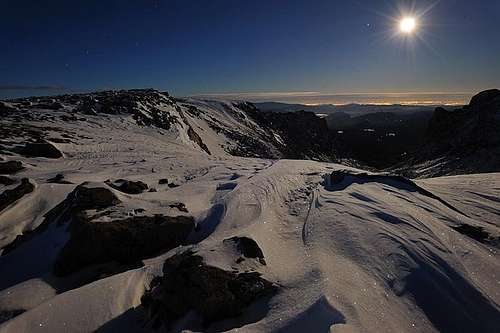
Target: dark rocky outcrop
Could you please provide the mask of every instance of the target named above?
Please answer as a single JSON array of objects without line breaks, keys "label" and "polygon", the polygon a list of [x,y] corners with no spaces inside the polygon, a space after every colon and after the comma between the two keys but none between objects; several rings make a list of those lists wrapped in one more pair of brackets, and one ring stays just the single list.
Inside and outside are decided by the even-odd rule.
[{"label": "dark rocky outcrop", "polygon": [[170,129],[172,125],[178,123],[177,117],[166,110],[159,108],[160,104],[172,105],[176,104],[167,93],[161,93],[152,89],[135,89],[131,90],[109,91],[103,91],[85,95],[81,100],[77,111],[88,115],[109,114],[115,115],[120,114],[129,114],[141,126],[153,126],[164,129]]},{"label": "dark rocky outcrop", "polygon": [[14,184],[16,181],[13,179],[6,176],[1,176],[0,174],[0,185],[3,185],[8,186]]},{"label": "dark rocky outcrop", "polygon": [[175,208],[180,211],[183,212],[188,212],[188,210],[185,205],[184,203],[173,203],[175,204],[170,204],[169,207],[171,208]]},{"label": "dark rocky outcrop", "polygon": [[14,114],[17,110],[16,108],[12,106],[5,102],[1,101],[0,102],[0,116],[6,116]]},{"label": "dark rocky outcrop", "polygon": [[98,222],[82,219],[77,224],[72,226],[70,239],[61,251],[57,259],[54,270],[56,274],[62,276],[70,274],[87,265],[111,262],[117,262],[121,264],[133,264],[143,259],[169,250],[182,244],[194,227],[194,221],[192,217],[179,216],[175,217],[157,215],[152,217],[146,216],[138,216],[106,222]]},{"label": "dark rocky outcrop", "polygon": [[34,189],[34,185],[27,178],[23,178],[18,186],[12,189],[6,190],[0,194],[0,211],[4,210],[7,207],[16,201],[20,199],[25,195],[32,192]]},{"label": "dark rocky outcrop", "polygon": [[299,159],[312,159],[326,161],[331,161],[336,159],[338,148],[334,137],[329,130],[325,119],[320,118],[313,113],[302,111],[285,113],[265,112],[258,111],[250,102],[238,105],[243,110],[263,128],[268,128],[277,133],[283,141],[281,144],[274,136],[269,139],[278,147],[282,154],[282,158]]},{"label": "dark rocky outcrop", "polygon": [[188,137],[189,137],[191,141],[195,142],[199,147],[209,155],[211,155],[211,153],[206,145],[202,140],[200,136],[195,132],[191,126],[189,126],[187,131]]},{"label": "dark rocky outcrop", "polygon": [[0,325],[5,322],[25,312],[27,310],[21,309],[15,309],[13,310],[0,310]]},{"label": "dark rocky outcrop", "polygon": [[45,231],[51,223],[56,223],[60,224],[70,220],[72,224],[77,225],[86,219],[85,211],[90,209],[98,211],[117,205],[121,202],[108,188],[96,186],[85,182],[76,187],[65,199],[49,211],[44,216],[44,221],[37,227],[33,230],[25,230],[22,234],[17,236],[13,241],[3,248],[2,256],[11,252],[23,243],[29,240],[33,237]]},{"label": "dark rocky outcrop", "polygon": [[0,162],[0,174],[12,174],[24,169],[22,162],[18,161],[7,161],[5,162]]},{"label": "dark rocky outcrop", "polygon": [[169,183],[168,179],[164,178],[163,179],[159,179],[158,182],[158,184],[167,184]]},{"label": "dark rocky outcrop", "polygon": [[500,171],[500,90],[492,89],[480,93],[473,97],[468,105],[460,109],[449,111],[440,107],[436,109],[429,123],[424,142],[419,150],[411,156],[401,169],[412,170],[412,166],[431,161],[431,165],[426,165],[424,173],[417,173],[416,176],[434,176],[456,174]]},{"label": "dark rocky outcrop", "polygon": [[240,252],[244,257],[249,258],[253,258],[258,259],[261,264],[266,265],[265,258],[264,260],[264,255],[258,244],[252,239],[247,237],[238,237],[237,236],[224,240],[224,243],[229,243],[234,244],[238,252]]},{"label": "dark rocky outcrop", "polygon": [[72,184],[72,182],[68,181],[65,180],[63,174],[57,174],[57,175],[53,177],[48,179],[47,182],[49,183],[66,184]]},{"label": "dark rocky outcrop", "polygon": [[68,196],[65,200],[67,206],[78,211],[89,209],[97,209],[104,208],[116,205],[121,202],[120,201],[113,192],[106,188],[105,187],[91,186],[87,183],[82,183],[75,188]]},{"label": "dark rocky outcrop", "polygon": [[108,180],[106,183],[113,188],[125,193],[130,194],[139,194],[147,190],[148,188],[147,184],[144,183],[140,181],[131,181],[123,179],[119,179],[112,182]]},{"label": "dark rocky outcrop", "polygon": [[456,231],[473,239],[481,243],[494,246],[500,246],[500,237],[495,237],[486,231],[485,231],[483,227],[478,226],[474,226],[466,224],[462,224],[457,226],[451,227]]},{"label": "dark rocky outcrop", "polygon": [[55,159],[63,157],[63,155],[55,146],[48,142],[38,142],[34,143],[26,143],[24,147],[22,147],[19,151],[20,154],[27,157],[38,157],[53,158]]},{"label": "dark rocky outcrop", "polygon": [[145,293],[141,300],[142,305],[146,310],[147,319],[153,323],[153,327],[157,328],[163,326],[167,328],[189,311],[194,310],[203,318],[205,327],[215,321],[240,315],[249,304],[260,298],[274,294],[277,290],[276,286],[261,277],[258,272],[246,273],[237,273],[227,271],[205,264],[202,257],[190,252],[184,252],[166,260],[163,267],[163,277],[159,277],[153,280],[150,290]]},{"label": "dark rocky outcrop", "polygon": [[211,155],[211,153],[206,145],[203,141],[201,137],[194,130],[184,114],[181,108],[177,106],[176,109],[181,117],[183,122],[187,127],[187,132],[189,139],[195,143],[204,151],[209,155]]}]

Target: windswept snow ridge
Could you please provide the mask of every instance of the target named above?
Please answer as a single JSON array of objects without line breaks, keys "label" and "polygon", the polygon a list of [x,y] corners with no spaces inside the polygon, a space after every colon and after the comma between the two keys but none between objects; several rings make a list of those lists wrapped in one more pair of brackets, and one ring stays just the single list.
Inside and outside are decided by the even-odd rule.
[{"label": "windswept snow ridge", "polygon": [[[0,273],[0,332],[136,332],[187,331],[302,332],[497,332],[500,318],[500,173],[410,180],[399,176],[372,173],[328,161],[335,158],[335,150],[325,153],[329,138],[323,136],[319,145],[300,141],[322,134],[321,123],[305,114],[287,124],[282,118],[263,116],[250,103],[179,99],[150,89],[6,101],[0,104]],[[303,137],[291,132],[302,120],[313,122]],[[278,159],[286,156],[324,161]]]}]

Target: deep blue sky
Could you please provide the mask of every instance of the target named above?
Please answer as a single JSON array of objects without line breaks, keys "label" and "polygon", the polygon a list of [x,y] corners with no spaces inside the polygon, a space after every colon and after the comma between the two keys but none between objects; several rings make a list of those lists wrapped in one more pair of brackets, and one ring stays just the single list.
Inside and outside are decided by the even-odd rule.
[{"label": "deep blue sky", "polygon": [[418,35],[408,39],[394,34],[395,24],[390,18],[399,18],[402,7],[410,11],[411,1],[373,0],[345,1],[327,0],[310,1],[236,0],[135,0],[97,1],[91,0],[53,1],[0,0],[0,97],[46,93],[42,86],[63,87],[69,92],[111,88],[151,87],[168,90],[176,95],[240,92],[312,91],[330,93],[388,92],[470,92],[492,87],[500,87],[500,0],[464,0],[416,1],[415,10],[421,11],[434,5],[421,19]]}]

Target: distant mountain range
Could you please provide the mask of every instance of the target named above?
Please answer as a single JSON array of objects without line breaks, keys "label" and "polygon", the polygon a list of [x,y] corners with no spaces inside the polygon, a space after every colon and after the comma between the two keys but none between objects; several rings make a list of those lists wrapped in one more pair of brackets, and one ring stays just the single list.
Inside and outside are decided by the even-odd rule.
[{"label": "distant mountain range", "polygon": [[263,111],[278,112],[287,112],[304,111],[313,112],[317,114],[328,114],[340,112],[348,114],[352,116],[363,115],[369,113],[383,112],[400,113],[404,112],[405,114],[426,111],[433,111],[437,105],[404,105],[398,104],[386,105],[364,104],[351,104],[341,105],[325,104],[315,105],[295,104],[291,104],[275,102],[263,102],[261,103],[254,103],[256,107]]}]

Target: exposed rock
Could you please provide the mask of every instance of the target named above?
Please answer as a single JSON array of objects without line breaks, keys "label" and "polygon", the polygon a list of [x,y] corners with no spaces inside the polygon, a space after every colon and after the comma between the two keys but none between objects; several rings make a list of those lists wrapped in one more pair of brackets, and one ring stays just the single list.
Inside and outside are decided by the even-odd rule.
[{"label": "exposed rock", "polygon": [[122,192],[129,194],[139,194],[143,192],[148,189],[148,185],[140,181],[131,181],[123,179],[119,179],[112,182],[110,181],[106,181],[107,184],[112,187]]},{"label": "exposed rock", "polygon": [[84,212],[91,209],[100,210],[119,204],[120,200],[107,188],[101,187],[97,185],[85,182],[76,187],[65,199],[49,211],[44,216],[44,220],[35,230],[26,230],[13,241],[3,248],[2,256],[11,252],[21,244],[29,240],[36,235],[46,230],[50,224],[57,221],[64,222],[69,220],[73,223],[78,226],[81,221],[85,221],[86,216]]},{"label": "exposed rock", "polygon": [[0,114],[1,116],[5,116],[13,114],[17,111],[17,109],[6,102],[0,101]]},{"label": "exposed rock", "polygon": [[14,184],[16,181],[13,179],[6,176],[1,176],[0,174],[0,185],[4,185],[8,186]]},{"label": "exposed rock", "polygon": [[478,226],[474,226],[466,224],[462,224],[451,228],[456,231],[473,239],[481,243],[496,246],[500,246],[500,237],[495,237],[491,235],[486,231],[485,231],[483,227]]},{"label": "exposed rock", "polygon": [[57,110],[63,109],[64,107],[61,103],[54,101],[45,101],[47,102],[42,102],[32,106],[34,108],[42,109]]},{"label": "exposed rock", "polygon": [[500,111],[498,108],[500,105],[500,89],[491,89],[489,90],[483,91],[472,97],[468,108],[475,109],[480,112],[492,112],[490,111],[496,112]]},{"label": "exposed rock", "polygon": [[168,186],[169,188],[173,188],[181,186],[180,185],[173,183],[169,183]]},{"label": "exposed rock", "polygon": [[264,260],[264,255],[258,244],[252,239],[247,237],[235,237],[230,238],[223,241],[226,242],[235,244],[236,248],[244,257],[249,258],[253,258],[258,259],[261,264],[266,265],[265,258]]},{"label": "exposed rock", "polygon": [[158,182],[158,184],[166,184],[170,183],[168,181],[168,179],[164,178],[163,179],[159,179]]},{"label": "exposed rock", "polygon": [[194,142],[203,150],[209,155],[211,155],[211,153],[208,148],[202,140],[200,136],[193,130],[191,126],[189,126],[187,132],[189,138]]},{"label": "exposed rock", "polygon": [[22,162],[18,161],[7,161],[5,162],[0,162],[0,174],[12,174],[24,169]]},{"label": "exposed rock", "polygon": [[0,324],[1,324],[21,314],[25,312],[27,310],[21,309],[17,309],[13,310],[0,310]]},{"label": "exposed rock", "polygon": [[78,210],[90,209],[103,208],[116,205],[121,201],[116,197],[114,193],[108,189],[103,187],[93,186],[86,182],[77,186],[73,192],[71,192],[65,200],[68,201],[68,205],[73,207],[77,207]]},{"label": "exposed rock", "polygon": [[146,310],[148,319],[153,322],[153,328],[163,326],[167,328],[189,311],[194,310],[203,318],[205,326],[215,321],[240,315],[248,305],[260,298],[274,294],[277,290],[276,286],[261,277],[258,272],[248,273],[236,273],[223,270],[219,268],[207,265],[203,262],[203,258],[190,252],[184,252],[166,260],[163,267],[163,276],[152,281],[151,290],[147,291],[141,299],[142,304]]},{"label": "exposed rock", "polygon": [[38,142],[36,143],[26,143],[24,147],[21,147],[20,154],[29,157],[38,157],[55,158],[55,159],[63,157],[63,155],[55,146],[48,142]]},{"label": "exposed rock", "polygon": [[60,117],[62,121],[68,122],[73,121],[77,121],[80,119],[74,115],[61,115]]},{"label": "exposed rock", "polygon": [[414,165],[424,164],[423,172],[418,170],[416,176],[435,176],[455,174],[486,172],[494,172],[500,169],[500,117],[500,90],[494,89],[479,93],[471,99],[470,104],[460,109],[448,111],[441,107],[436,109],[429,123],[424,142],[419,150],[410,156],[409,160],[398,171],[403,172],[414,169]]},{"label": "exposed rock", "polygon": [[49,183],[66,184],[72,184],[72,182],[64,180],[64,175],[62,174],[58,174],[52,178],[48,179],[47,182]]},{"label": "exposed rock", "polygon": [[71,143],[72,141],[70,139],[64,138],[49,138],[49,140],[55,143]]},{"label": "exposed rock", "polygon": [[135,89],[131,90],[109,91],[96,92],[85,96],[76,111],[91,115],[97,115],[101,113],[108,114],[130,114],[139,126],[153,126],[164,129],[170,129],[174,123],[178,123],[177,117],[164,108],[160,108],[162,104],[172,106],[176,103],[169,97],[167,93],[161,93],[152,89]]},{"label": "exposed rock", "polygon": [[186,208],[184,203],[177,203],[173,204],[170,204],[169,207],[171,208],[175,208],[182,212],[188,212],[188,209]]},{"label": "exposed rock", "polygon": [[180,116],[181,116],[182,120],[187,127],[187,132],[189,139],[195,143],[204,151],[209,155],[211,155],[211,153],[201,138],[194,130],[184,114],[181,108],[177,106],[176,105],[176,109]]},{"label": "exposed rock", "polygon": [[54,269],[56,274],[62,276],[70,274],[88,265],[115,261],[121,264],[132,264],[140,260],[169,250],[182,244],[194,227],[194,221],[193,217],[180,216],[174,217],[158,215],[152,217],[146,216],[138,216],[107,222],[99,222],[80,220],[78,224],[71,228],[71,237],[59,254]]},{"label": "exposed rock", "polygon": [[275,136],[269,137],[269,142],[273,142],[275,146],[279,148],[282,154],[282,158],[301,159],[313,159],[327,161],[335,160],[336,156],[336,144],[334,136],[330,133],[325,119],[320,118],[311,112],[300,111],[287,113],[261,112],[248,102],[243,106],[239,105],[239,107],[245,109],[248,115],[252,117],[261,127],[270,129],[278,133],[283,142],[278,142]]},{"label": "exposed rock", "polygon": [[0,194],[0,211],[4,210],[7,207],[11,204],[20,199],[25,195],[32,192],[34,189],[34,185],[30,182],[28,178],[23,178],[18,186],[12,189],[6,190]]}]

